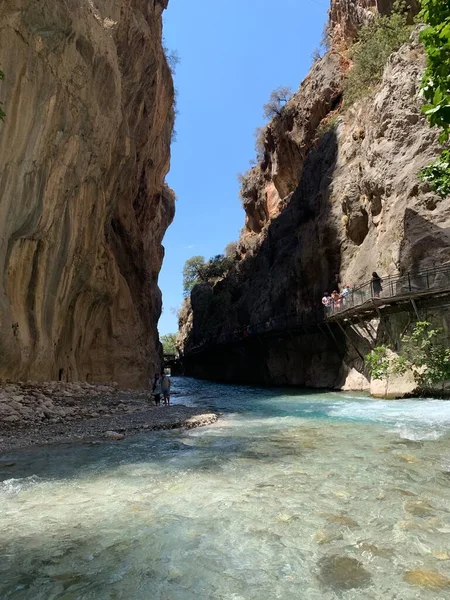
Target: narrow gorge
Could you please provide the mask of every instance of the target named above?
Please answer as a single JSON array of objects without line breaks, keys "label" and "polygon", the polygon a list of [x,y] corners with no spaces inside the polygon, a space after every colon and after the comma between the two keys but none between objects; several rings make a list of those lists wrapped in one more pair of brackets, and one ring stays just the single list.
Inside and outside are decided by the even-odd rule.
[{"label": "narrow gorge", "polygon": [[[450,3],[422,0],[445,23],[442,102],[422,85],[430,48],[417,20],[419,1],[369,0],[288,0],[264,3],[259,0],[149,0],[0,0],[0,579],[0,600],[450,600],[450,401],[444,396],[450,382],[450,151],[439,135],[450,138],[450,126],[429,127],[443,106],[450,110]],[[293,71],[306,72],[311,63],[303,58],[317,40],[327,17],[326,38],[298,92],[277,88],[263,109],[268,121],[256,136],[257,161],[240,177],[242,209],[229,195],[233,173],[247,160],[245,140],[255,126],[262,99]],[[404,348],[420,324],[430,360],[413,372]],[[447,197],[427,174],[447,152]],[[383,380],[382,367],[404,361],[396,382]],[[431,372],[442,388],[416,388],[415,375],[425,377]],[[237,243],[225,239],[244,224]],[[161,245],[175,212],[175,194],[177,190],[177,218]],[[225,252],[205,261],[208,255],[227,245]],[[180,311],[170,309],[186,294]]]},{"label": "narrow gorge", "polygon": [[[351,71],[355,37],[362,26],[393,8],[393,2],[331,0],[328,29],[329,49],[315,61],[304,82],[262,131],[257,165],[243,176],[241,194],[246,219],[229,272],[218,281],[196,285],[180,314],[181,345],[187,374],[221,381],[308,386],[321,388],[368,389],[369,383],[363,360],[375,342],[399,336],[415,316],[412,306],[402,315],[383,320],[376,318],[369,329],[363,324],[347,329],[314,325],[324,292],[348,285],[353,289],[370,279],[374,270],[384,277],[398,273],[416,273],[447,263],[450,257],[450,204],[419,179],[418,172],[439,155],[438,131],[431,128],[421,111],[420,89],[426,61],[418,30],[412,23],[419,5],[410,3],[410,35],[388,59],[381,82],[350,104],[343,99],[347,76]],[[277,328],[275,323],[292,315],[302,322],[295,327]],[[440,317],[447,330],[450,320],[445,309]],[[265,333],[260,324],[276,333]],[[247,335],[256,330],[261,335]]]},{"label": "narrow gorge", "polygon": [[162,306],[157,281],[163,258],[162,238],[174,215],[174,194],[165,183],[174,118],[174,86],[162,43],[162,14],[169,2],[162,0],[2,0],[0,7],[0,66],[5,76],[0,92],[6,119],[0,126],[0,360],[0,379],[116,382],[122,387],[146,387],[150,375],[162,365],[157,325]]}]

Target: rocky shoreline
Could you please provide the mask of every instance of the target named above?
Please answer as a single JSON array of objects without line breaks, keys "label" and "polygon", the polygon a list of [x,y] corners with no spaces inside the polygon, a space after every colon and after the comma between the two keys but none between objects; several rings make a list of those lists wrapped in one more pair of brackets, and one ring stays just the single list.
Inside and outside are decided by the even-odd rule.
[{"label": "rocky shoreline", "polygon": [[176,404],[166,407],[155,407],[149,401],[149,393],[130,390],[119,390],[117,385],[98,385],[83,383],[48,382],[44,383],[28,382],[7,383],[0,383],[0,452],[35,445],[114,439],[119,440],[128,435],[146,431],[179,428],[194,428],[215,422],[219,416],[214,413],[206,413],[202,409]]}]

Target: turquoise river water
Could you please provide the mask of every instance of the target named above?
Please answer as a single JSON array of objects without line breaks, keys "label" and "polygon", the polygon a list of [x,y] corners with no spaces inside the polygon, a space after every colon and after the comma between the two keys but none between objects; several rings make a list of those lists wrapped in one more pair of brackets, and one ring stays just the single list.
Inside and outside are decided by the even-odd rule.
[{"label": "turquoise river water", "polygon": [[219,385],[186,379],[174,379],[175,402],[203,406],[224,412],[218,424],[190,431],[171,431],[131,437],[121,442],[40,448],[11,453],[4,457],[17,463],[13,468],[0,470],[0,600],[288,600],[345,599],[422,600],[450,599],[450,402],[435,400],[374,401],[357,394],[325,393]]}]

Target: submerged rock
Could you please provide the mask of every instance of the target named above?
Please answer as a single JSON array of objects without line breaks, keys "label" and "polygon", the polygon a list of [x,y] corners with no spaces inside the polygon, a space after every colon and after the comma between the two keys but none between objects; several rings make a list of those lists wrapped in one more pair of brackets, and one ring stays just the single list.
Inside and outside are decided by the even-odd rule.
[{"label": "submerged rock", "polygon": [[343,535],[340,531],[328,530],[321,530],[314,535],[314,539],[318,545],[324,545],[330,543],[334,541],[343,540]]},{"label": "submerged rock", "polygon": [[409,584],[426,589],[440,589],[450,587],[450,578],[436,571],[419,568],[406,572],[403,579]]},{"label": "submerged rock", "polygon": [[433,513],[433,508],[427,501],[421,500],[413,501],[407,502],[405,506],[405,510],[411,514],[422,517],[428,516]]},{"label": "submerged rock", "polygon": [[320,569],[319,578],[322,583],[336,590],[347,590],[367,587],[371,582],[371,575],[358,560],[350,557],[335,555],[323,557],[318,564]]},{"label": "submerged rock", "polygon": [[347,527],[352,529],[354,528],[358,528],[359,524],[353,519],[345,515],[330,515],[327,519],[328,522]]},{"label": "submerged rock", "polygon": [[448,552],[444,551],[433,551],[432,553],[433,557],[439,560],[445,561],[450,559],[450,555]]},{"label": "submerged rock", "polygon": [[394,554],[394,550],[387,548],[380,548],[374,544],[368,542],[364,542],[357,545],[358,548],[364,552],[369,552],[374,555],[383,558],[391,558]]},{"label": "submerged rock", "polygon": [[401,454],[400,456],[405,462],[412,463],[418,462],[418,458],[416,456],[408,454]]}]

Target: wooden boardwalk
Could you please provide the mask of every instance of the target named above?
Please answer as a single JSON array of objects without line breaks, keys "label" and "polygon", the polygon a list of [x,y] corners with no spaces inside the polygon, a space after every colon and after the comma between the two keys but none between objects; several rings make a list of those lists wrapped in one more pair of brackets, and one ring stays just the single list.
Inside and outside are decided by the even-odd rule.
[{"label": "wooden boardwalk", "polygon": [[187,356],[203,352],[215,346],[232,345],[239,345],[256,338],[297,334],[307,335],[319,331],[331,336],[336,341],[332,328],[333,322],[342,330],[344,324],[348,324],[366,322],[378,317],[397,312],[413,312],[418,321],[421,317],[421,310],[436,307],[450,306],[450,263],[441,267],[416,273],[400,274],[383,278],[381,291],[378,297],[374,294],[372,282],[367,282],[355,289],[336,306],[325,311],[321,308],[316,311],[300,311],[295,313],[276,315],[268,321],[250,324],[237,330],[231,331],[226,328],[226,323],[223,323],[214,330],[200,343],[190,349]]},{"label": "wooden boardwalk", "polygon": [[414,311],[416,318],[420,319],[420,307],[441,306],[450,303],[450,265],[445,266],[416,273],[409,273],[387,277],[382,280],[382,290],[377,296],[374,292],[372,282],[367,282],[354,290],[347,296],[340,301],[337,305],[326,310],[325,322],[346,322],[371,319],[382,313],[387,314],[406,311]]}]

